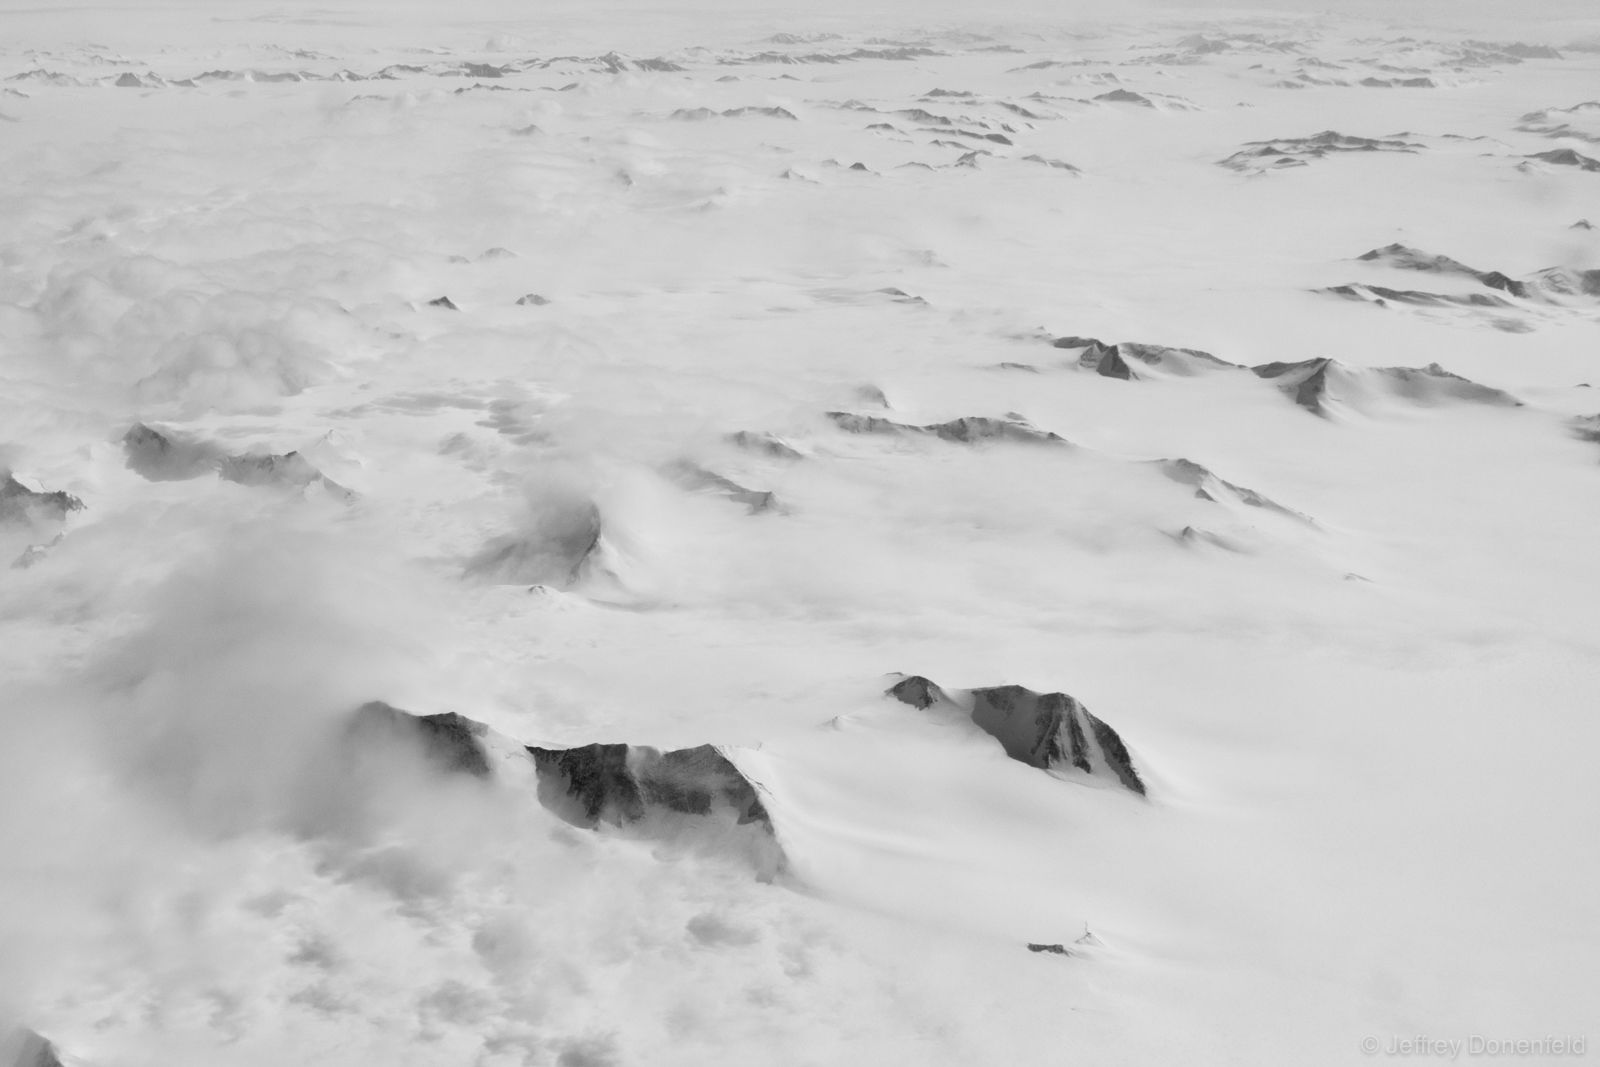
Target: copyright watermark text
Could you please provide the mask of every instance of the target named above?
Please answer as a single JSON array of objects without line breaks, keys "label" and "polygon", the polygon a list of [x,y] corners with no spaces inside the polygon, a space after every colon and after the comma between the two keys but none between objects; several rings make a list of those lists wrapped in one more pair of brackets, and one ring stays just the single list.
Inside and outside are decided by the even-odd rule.
[{"label": "copyright watermark text", "polygon": [[1360,1041],[1360,1050],[1368,1056],[1407,1057],[1429,1057],[1452,1060],[1462,1057],[1539,1057],[1562,1056],[1585,1057],[1587,1053],[1587,1035],[1549,1035],[1527,1038],[1480,1035],[1446,1038],[1424,1035],[1368,1035]]}]

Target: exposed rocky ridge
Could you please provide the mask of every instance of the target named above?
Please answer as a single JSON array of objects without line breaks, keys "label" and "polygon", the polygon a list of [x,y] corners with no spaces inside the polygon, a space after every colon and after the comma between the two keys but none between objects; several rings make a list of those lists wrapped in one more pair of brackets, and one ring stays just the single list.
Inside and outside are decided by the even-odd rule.
[{"label": "exposed rocky ridge", "polygon": [[1003,418],[981,417],[963,417],[946,422],[919,426],[897,422],[886,418],[836,411],[825,413],[841,429],[849,433],[900,435],[931,435],[950,442],[969,444],[987,440],[1006,440],[1032,443],[1067,444],[1067,440],[1052,432],[1039,430],[1017,414]]},{"label": "exposed rocky ridge", "polygon": [[[635,58],[612,51],[598,56],[560,55],[511,59],[501,64],[457,60],[429,63],[392,63],[375,71],[361,72],[346,69],[330,72],[302,69],[268,70],[253,68],[208,70],[186,77],[164,77],[152,71],[141,75],[128,71],[99,76],[79,76],[38,68],[9,76],[9,81],[26,81],[55,86],[106,86],[152,88],[193,88],[215,82],[262,83],[398,81],[415,76],[476,79],[496,81],[521,73],[547,70],[553,66],[582,67],[599,74],[619,74],[633,71],[678,73],[690,68],[666,56]],[[878,48],[861,47],[839,52],[729,52],[715,58],[718,65],[765,64],[833,64],[871,60],[905,61],[945,54],[936,49],[910,45]],[[575,83],[552,92],[575,88]]]},{"label": "exposed rocky ridge", "polygon": [[479,739],[487,733],[487,726],[453,713],[419,716],[396,708],[382,701],[372,701],[359,707],[351,723],[349,736],[356,744],[372,744],[381,738],[415,742],[435,766],[446,772],[463,773],[486,780],[491,777],[490,767]]},{"label": "exposed rocky ridge", "polygon": [[1562,54],[1555,48],[1544,45],[1530,45],[1522,42],[1496,43],[1473,40],[1463,42],[1462,50],[1466,55],[1478,52],[1487,52],[1495,56],[1519,61],[1527,59],[1563,59]]},{"label": "exposed rocky ridge", "polygon": [[1168,374],[1187,377],[1213,370],[1240,366],[1200,350],[1132,342],[1124,342],[1108,345],[1094,338],[1064,337],[1053,341],[1054,348],[1084,348],[1077,361],[1079,368],[1092,370],[1101,376],[1133,381],[1145,375],[1141,371],[1155,370]]},{"label": "exposed rocky ridge", "polygon": [[[1364,401],[1384,396],[1426,405],[1450,401],[1476,402],[1502,406],[1522,406],[1522,402],[1507,392],[1471,381],[1434,363],[1423,367],[1356,368],[1328,358],[1291,362],[1274,362],[1250,367],[1230,362],[1201,350],[1127,342],[1109,345],[1093,337],[1067,336],[1052,341],[1054,348],[1081,349],[1076,365],[1103,376],[1132,381],[1148,375],[1148,369],[1185,377],[1216,370],[1247,370],[1271,382],[1303,408],[1326,417],[1329,403],[1342,402],[1358,407]],[[1414,269],[1473,274],[1482,274],[1444,257],[1422,257],[1423,265]],[[1600,294],[1600,270],[1567,281],[1567,286]],[[1396,245],[1361,257],[1365,259],[1398,248],[1403,259],[1415,251]],[[1518,287],[1523,285],[1495,272],[1489,276]],[[1254,494],[1232,487],[1246,497]]]},{"label": "exposed rocky ridge", "polygon": [[126,466],[150,481],[186,480],[214,471],[226,454],[218,445],[189,436],[172,432],[164,433],[142,423],[134,425],[123,437]]},{"label": "exposed rocky ridge", "polygon": [[1330,403],[1342,402],[1356,405],[1378,394],[1423,404],[1457,401],[1484,403],[1500,406],[1521,406],[1521,401],[1501,390],[1479,384],[1448,371],[1436,363],[1420,368],[1399,367],[1367,368],[1352,367],[1326,357],[1291,363],[1275,362],[1249,368],[1258,376],[1272,381],[1297,404],[1316,414],[1327,417]]},{"label": "exposed rocky ridge", "polygon": [[783,862],[772,821],[758,790],[715,745],[663,751],[651,747],[623,744],[596,744],[564,749],[527,746],[492,731],[484,724],[453,713],[420,716],[376,700],[358,708],[345,737],[358,751],[393,741],[415,746],[440,772],[514,784],[513,765],[532,770],[540,803],[567,822],[589,830],[603,825],[667,832],[664,828],[644,825],[663,818],[690,816],[707,822],[692,824],[699,832],[715,835],[745,827],[762,838],[756,858],[779,868]]},{"label": "exposed rocky ridge", "polygon": [[782,107],[739,107],[718,112],[708,108],[701,107],[689,109],[676,109],[668,117],[675,120],[690,121],[700,121],[718,117],[737,118],[751,116],[758,116],[797,120],[797,116]]},{"label": "exposed rocky ridge", "polygon": [[775,492],[748,489],[725,477],[686,460],[681,460],[667,466],[665,474],[687,490],[713,492],[746,506],[751,514],[773,510],[779,507]]},{"label": "exposed rocky ridge", "polygon": [[[670,56],[632,57],[613,51],[600,55],[557,55],[508,59],[500,64],[462,59],[425,63],[391,63],[377,70],[362,72],[346,69],[328,72],[302,68],[274,70],[254,68],[208,70],[185,77],[123,71],[101,76],[77,76],[39,68],[12,75],[6,80],[61,86],[90,86],[103,85],[146,88],[191,88],[217,82],[262,83],[399,81],[415,77],[452,78],[497,82],[520,73],[545,71],[557,66],[565,69],[584,68],[595,74],[620,74],[634,71],[675,73],[691,69],[696,58],[719,65],[831,65],[869,61],[903,62],[950,54],[939,49],[917,44],[886,42],[877,47],[861,46],[833,51],[732,50],[711,57],[693,55],[705,50],[693,49]],[[972,51],[1016,51],[1008,45],[992,45]],[[577,87],[574,83],[558,88],[539,85],[539,90],[562,91]],[[801,43],[774,39],[772,43],[797,44]]]},{"label": "exposed rocky ridge", "polygon": [[1526,158],[1539,160],[1556,165],[1569,166],[1574,166],[1586,172],[1600,172],[1600,161],[1582,154],[1572,149],[1556,149],[1545,152],[1530,154]]},{"label": "exposed rocky ridge", "polygon": [[749,431],[737,431],[727,436],[729,442],[743,449],[760,453],[776,459],[803,459],[803,453],[774,435],[765,432]]},{"label": "exposed rocky ridge", "polygon": [[847,52],[826,53],[816,52],[801,54],[782,53],[770,51],[718,58],[718,62],[724,64],[758,64],[767,63],[790,64],[831,64],[872,59],[902,61],[944,54],[937,50],[923,47],[894,47],[890,48],[857,48]]},{"label": "exposed rocky ridge", "polygon": [[1146,787],[1124,742],[1113,728],[1093,715],[1076,699],[1061,692],[1040,694],[1021,686],[1004,686],[966,690],[945,690],[922,676],[906,676],[886,692],[907,705],[924,710],[942,707],[964,711],[974,723],[998,740],[1012,759],[1043,769],[1073,768],[1091,776],[1110,779],[1140,796],[1146,795]]},{"label": "exposed rocky ridge", "polygon": [[1175,534],[1168,534],[1178,543],[1185,546],[1208,545],[1231,552],[1240,552],[1245,550],[1229,538],[1190,525]]},{"label": "exposed rocky ridge", "polygon": [[1306,166],[1309,160],[1320,159],[1332,154],[1351,152],[1394,152],[1413,153],[1423,149],[1424,145],[1397,139],[1377,139],[1349,136],[1333,131],[1325,131],[1310,137],[1282,139],[1258,142],[1247,142],[1243,149],[1218,162],[1221,166],[1240,171],[1261,171],[1291,166]]},{"label": "exposed rocky ridge", "polygon": [[1452,295],[1409,290],[1397,290],[1386,287],[1354,283],[1345,285],[1329,287],[1322,291],[1347,299],[1383,304],[1393,302],[1421,306],[1463,306],[1493,308],[1503,308],[1512,306],[1505,299],[1487,294]]},{"label": "exposed rocky ridge", "polygon": [[42,491],[31,489],[18,480],[12,472],[6,471],[0,486],[0,523],[33,524],[62,522],[68,513],[85,508],[81,500],[63,491]]},{"label": "exposed rocky ridge", "polygon": [[1574,435],[1580,439],[1600,444],[1600,414],[1576,417],[1568,423]]},{"label": "exposed rocky ridge", "polygon": [[1025,161],[1040,163],[1054,169],[1064,170],[1075,175],[1082,173],[1080,168],[1059,159],[1048,158],[1037,154],[1030,154],[1020,157]]},{"label": "exposed rocky ridge", "polygon": [[1196,498],[1218,503],[1229,500],[1251,507],[1259,508],[1287,516],[1311,525],[1316,525],[1310,517],[1280,504],[1251,489],[1237,485],[1219,477],[1202,465],[1185,458],[1154,460],[1162,473],[1171,480],[1194,488]]},{"label": "exposed rocky ridge", "polygon": [[1518,297],[1526,297],[1528,293],[1525,285],[1498,271],[1480,271],[1445,256],[1428,254],[1401,244],[1397,243],[1378,249],[1374,249],[1357,257],[1359,261],[1378,262],[1394,268],[1446,274],[1459,274],[1473,278],[1491,288],[1504,291]]},{"label": "exposed rocky ridge", "polygon": [[0,1043],[0,1064],[4,1067],[64,1067],[54,1044],[35,1031],[24,1029],[13,1033]]},{"label": "exposed rocky ridge", "polygon": [[1410,78],[1388,79],[1382,79],[1374,77],[1367,77],[1360,80],[1357,84],[1367,87],[1393,88],[1397,87],[1416,88],[1436,88],[1436,83],[1429,78],[1424,76]]},{"label": "exposed rocky ridge", "polygon": [[83,501],[63,491],[47,491],[30,487],[10,472],[3,472],[3,479],[0,483],[0,554],[7,556],[16,551],[10,566],[14,569],[25,569],[44,559],[51,548],[62,540],[66,518],[70,513],[84,508]]},{"label": "exposed rocky ridge", "polygon": [[1116,89],[1093,97],[1094,101],[1113,103],[1126,103],[1153,108],[1154,104],[1150,99],[1138,93],[1123,89]]},{"label": "exposed rocky ridge", "polygon": [[494,538],[466,562],[464,574],[498,584],[568,586],[582,578],[586,566],[600,547],[603,528],[599,509],[590,500],[567,502],[567,507],[553,504],[542,511],[528,528]]},{"label": "exposed rocky ridge", "polygon": [[1530,283],[1542,296],[1560,298],[1600,298],[1600,269],[1590,270],[1581,270],[1565,267],[1551,267],[1530,276]]},{"label": "exposed rocky ridge", "polygon": [[[720,809],[730,813],[738,826],[754,824],[773,835],[772,821],[756,789],[720,751],[712,745],[663,752],[649,747],[620,744],[593,744],[571,749],[528,748],[539,776],[541,800],[569,821],[591,829],[602,823],[621,826],[643,819],[653,807],[686,815],[708,816]],[[558,804],[546,800],[547,793],[561,798]]]},{"label": "exposed rocky ridge", "polygon": [[[1537,133],[1552,138],[1568,137],[1600,144],[1600,101],[1587,101],[1567,108],[1552,108],[1531,112],[1522,116],[1516,129],[1523,132]],[[1583,129],[1573,124],[1577,120],[1588,120]],[[1571,117],[1558,120],[1558,115]]]},{"label": "exposed rocky ridge", "polygon": [[216,444],[186,435],[158,431],[139,422],[122,437],[127,467],[150,481],[187,480],[214,472],[222,479],[248,486],[272,485],[300,489],[318,484],[333,497],[347,503],[355,499],[357,494],[328,478],[296,451],[280,455],[260,453],[230,454]]}]

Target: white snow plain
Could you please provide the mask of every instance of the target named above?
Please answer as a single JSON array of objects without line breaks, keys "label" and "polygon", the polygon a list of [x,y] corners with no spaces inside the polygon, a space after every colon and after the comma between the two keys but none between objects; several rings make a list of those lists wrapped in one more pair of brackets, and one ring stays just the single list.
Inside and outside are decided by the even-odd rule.
[{"label": "white snow plain", "polygon": [[[1600,21],[1587,6],[1411,10],[1103,13],[438,4],[313,7],[236,3],[0,11],[0,465],[16,479],[0,536],[0,1026],[44,1034],[68,1065],[1333,1064],[1365,1062],[1363,1039],[1600,1037],[1596,747],[1600,742],[1600,426],[1571,421],[1600,412],[1600,228],[1600,134]],[[400,752],[357,774],[335,757],[353,709],[375,699],[421,714],[458,712],[524,744],[718,745],[762,792],[788,865],[774,877],[722,842],[574,829],[540,806],[530,785],[445,775]],[[1149,796],[1011,760],[990,736],[883,696],[899,671],[959,689],[1008,684],[1072,694],[1122,734]],[[1051,341],[1068,335],[1204,350],[1236,368],[1173,357],[1108,378]],[[981,416],[1060,435],[1060,443],[848,431],[829,411],[922,426]],[[194,477],[145,477],[123,439],[143,423],[192,451]],[[1394,243],[1527,283],[1522,292],[1361,254]],[[1310,405],[1246,366],[1334,359]],[[1179,482],[1148,461],[1180,457],[1284,507]],[[1515,398],[1502,402],[1369,369],[1434,365]],[[1327,132],[1400,143],[1347,152],[1282,142]]]}]

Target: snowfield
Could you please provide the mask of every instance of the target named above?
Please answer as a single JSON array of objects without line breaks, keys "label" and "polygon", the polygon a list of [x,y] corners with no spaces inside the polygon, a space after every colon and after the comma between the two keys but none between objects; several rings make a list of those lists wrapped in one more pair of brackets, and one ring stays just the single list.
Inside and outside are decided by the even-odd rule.
[{"label": "snowfield", "polygon": [[0,9],[0,1067],[287,1065],[1327,1065],[1406,1059],[1398,1040],[1546,1042],[1518,1060],[1569,1058],[1600,1038],[1600,778],[1600,17],[1586,6],[1483,10],[1024,12],[354,3],[340,7],[195,4]]}]

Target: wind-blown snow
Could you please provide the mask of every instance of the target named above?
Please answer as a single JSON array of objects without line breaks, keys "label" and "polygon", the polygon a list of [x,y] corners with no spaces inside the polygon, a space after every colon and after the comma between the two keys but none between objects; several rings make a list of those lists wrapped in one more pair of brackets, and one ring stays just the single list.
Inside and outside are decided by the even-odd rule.
[{"label": "wind-blown snow", "polygon": [[[1362,1062],[1366,1035],[1595,1036],[1595,684],[1600,681],[1600,348],[1600,174],[1593,173],[1600,24],[1585,4],[1227,12],[1192,5],[1089,17],[1055,10],[347,6],[0,10],[0,1042],[96,1067],[208,1064],[1257,1064]],[[352,730],[364,706],[438,717],[486,746],[458,765]],[[1084,773],[1007,754],[1046,705],[1095,736]],[[563,811],[591,772],[670,810],[622,801]],[[934,680],[957,699],[930,711],[884,695],[905,674]]]}]

